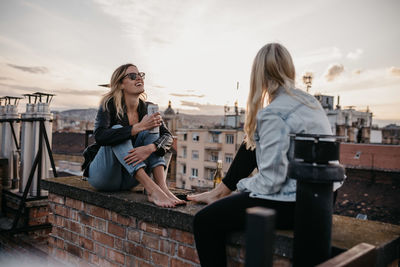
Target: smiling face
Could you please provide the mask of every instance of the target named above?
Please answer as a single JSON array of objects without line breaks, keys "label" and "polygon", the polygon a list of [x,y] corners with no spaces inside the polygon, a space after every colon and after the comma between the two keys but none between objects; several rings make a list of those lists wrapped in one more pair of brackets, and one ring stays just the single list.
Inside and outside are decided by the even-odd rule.
[{"label": "smiling face", "polygon": [[[124,95],[135,95],[139,96],[140,94],[144,92],[144,83],[143,79],[139,74],[139,70],[134,66],[129,66],[126,70],[124,74],[125,77],[122,79],[121,84],[121,88],[123,91]],[[132,80],[130,76],[126,74],[130,74],[131,73],[136,73],[136,79]]]}]

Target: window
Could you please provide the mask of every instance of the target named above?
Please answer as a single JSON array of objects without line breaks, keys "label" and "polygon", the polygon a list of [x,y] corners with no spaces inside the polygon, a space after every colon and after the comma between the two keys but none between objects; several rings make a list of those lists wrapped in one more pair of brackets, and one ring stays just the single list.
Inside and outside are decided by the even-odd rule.
[{"label": "window", "polygon": [[211,135],[211,142],[214,143],[219,143],[219,135],[214,133],[212,134]]},{"label": "window", "polygon": [[199,140],[199,134],[197,133],[193,133],[192,136],[192,140],[196,142],[200,141]]},{"label": "window", "polygon": [[218,152],[211,152],[211,161],[216,162],[218,161]]},{"label": "window", "polygon": [[185,174],[186,174],[186,164],[182,164],[182,173]]},{"label": "window", "polygon": [[232,134],[226,134],[226,144],[233,144],[234,142],[234,135]]},{"label": "window", "polygon": [[215,179],[214,178],[214,175],[216,170],[214,169],[207,169],[206,173],[205,171],[206,175],[206,179],[211,180]]},{"label": "window", "polygon": [[192,160],[198,160],[199,158],[199,151],[197,150],[192,150]]},{"label": "window", "polygon": [[182,147],[182,157],[185,158],[187,157],[187,148],[186,147]]},{"label": "window", "polygon": [[233,154],[225,154],[225,163],[226,163],[230,164],[233,160]]},{"label": "window", "polygon": [[191,177],[193,177],[197,178],[198,176],[198,169],[196,168],[192,168],[191,171]]},{"label": "window", "polygon": [[187,133],[183,134],[183,141],[187,141],[187,134],[185,134]]}]

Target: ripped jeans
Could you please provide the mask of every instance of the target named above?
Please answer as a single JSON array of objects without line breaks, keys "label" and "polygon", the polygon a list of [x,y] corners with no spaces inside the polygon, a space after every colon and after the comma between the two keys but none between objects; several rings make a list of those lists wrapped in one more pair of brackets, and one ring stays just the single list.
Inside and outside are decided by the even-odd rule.
[{"label": "ripped jeans", "polygon": [[[128,190],[138,185],[139,183],[135,178],[135,173],[141,168],[145,168],[146,173],[151,173],[154,167],[161,165],[165,167],[165,161],[163,157],[158,156],[153,153],[144,161],[135,166],[127,164],[124,160],[124,158],[132,148],[147,145],[152,143],[159,138],[159,133],[150,133],[146,130],[138,133],[134,146],[133,147],[130,139],[129,139],[122,143],[112,146],[102,146],[91,163],[89,168],[89,175],[88,180],[89,184],[98,190],[105,191],[111,191]],[[111,128],[120,128],[120,125],[115,125]]]}]

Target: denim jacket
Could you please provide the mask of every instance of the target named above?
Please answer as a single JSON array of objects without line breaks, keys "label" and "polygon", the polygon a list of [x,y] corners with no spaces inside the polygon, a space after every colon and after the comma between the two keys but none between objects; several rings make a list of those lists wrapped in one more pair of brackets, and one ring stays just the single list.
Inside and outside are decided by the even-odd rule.
[{"label": "denim jacket", "polygon": [[292,148],[289,134],[305,133],[306,134],[320,134],[331,135],[332,133],[330,124],[326,115],[319,102],[312,96],[298,89],[290,89],[291,95],[285,92],[283,88],[279,88],[278,94],[270,104],[258,112],[257,117],[257,125],[254,137],[256,144],[256,157],[258,169],[258,173],[251,177],[243,179],[237,184],[238,191],[249,191],[251,197],[255,197],[280,201],[295,201],[296,197],[296,181],[286,176],[289,162],[289,152]]},{"label": "denim jacket", "polygon": [[[82,169],[85,170],[84,176],[88,177],[88,171],[90,163],[94,158],[100,146],[111,146],[125,141],[131,139],[133,146],[137,137],[131,135],[132,126],[129,125],[129,121],[126,111],[121,119],[117,117],[117,113],[112,98],[107,105],[108,110],[104,110],[102,106],[99,107],[95,122],[94,131],[94,136],[96,143],[85,149],[84,153],[85,161],[82,166]],[[160,136],[154,143],[156,147],[156,151],[154,153],[159,156],[164,156],[165,154],[171,147],[173,140],[171,132],[167,128],[162,121],[160,128]],[[139,98],[138,113],[140,122],[147,113],[147,107],[150,102],[146,102],[140,99]],[[114,129],[110,128],[117,124],[123,126],[122,128]]]}]

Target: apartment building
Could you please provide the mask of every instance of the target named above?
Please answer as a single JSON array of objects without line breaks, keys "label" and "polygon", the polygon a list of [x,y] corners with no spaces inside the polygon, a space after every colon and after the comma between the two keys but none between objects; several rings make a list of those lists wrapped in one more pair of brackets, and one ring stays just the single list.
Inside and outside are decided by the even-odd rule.
[{"label": "apartment building", "polygon": [[340,105],[340,99],[338,96],[337,104],[334,109],[334,97],[326,95],[316,94],[315,97],[320,102],[326,113],[331,126],[332,131],[334,135],[346,136],[346,142],[357,143],[365,143],[376,142],[375,136],[373,136],[371,141],[371,136],[372,120],[373,114],[368,108],[364,111],[359,111],[354,109],[354,106],[350,106],[346,108],[342,109]]},{"label": "apartment building", "polygon": [[223,164],[223,172],[226,173],[234,157],[236,152],[243,140],[244,134],[243,129],[239,128],[224,128],[197,128],[196,129],[186,128],[179,129],[176,133],[177,135],[177,145],[176,186],[179,188],[205,190],[213,187],[213,178],[217,165],[217,160],[222,160]]}]

